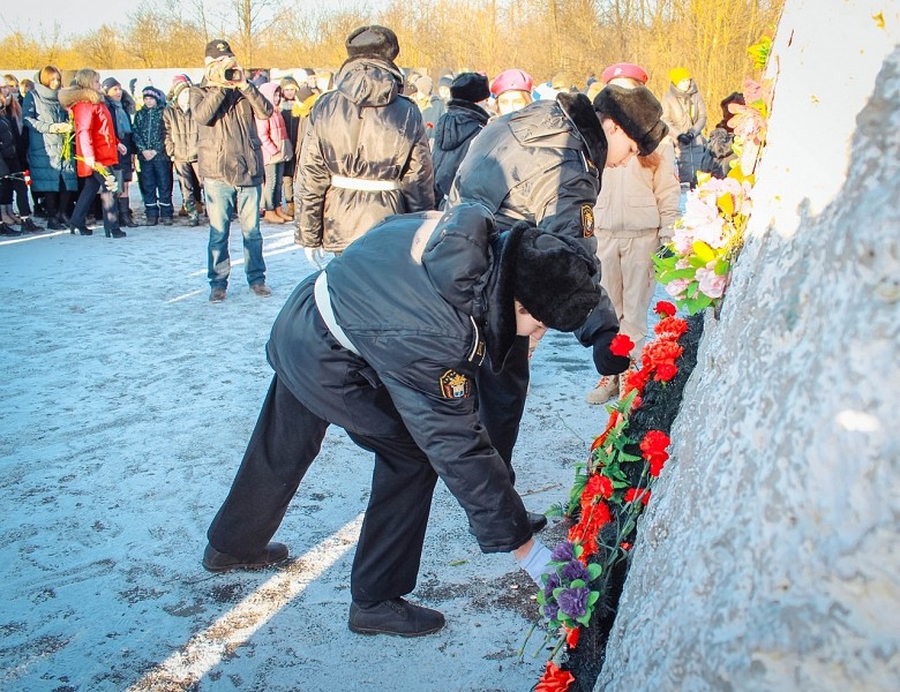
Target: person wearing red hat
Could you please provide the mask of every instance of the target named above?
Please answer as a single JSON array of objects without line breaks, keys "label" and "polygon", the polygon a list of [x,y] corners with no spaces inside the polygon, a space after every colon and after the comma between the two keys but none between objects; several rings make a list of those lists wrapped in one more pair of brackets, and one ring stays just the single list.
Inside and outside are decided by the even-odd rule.
[{"label": "person wearing red hat", "polygon": [[[597,255],[602,269],[600,283],[609,296],[619,321],[620,333],[627,335],[635,345],[629,356],[633,363],[641,351],[647,332],[647,314],[655,283],[655,271],[652,257],[661,245],[671,237],[673,225],[679,216],[680,192],[674,149],[668,138],[664,138],[651,154],[631,159],[625,166],[603,169],[601,187],[594,213],[596,227]],[[619,63],[605,68],[601,77],[606,83],[630,89],[643,86],[649,78],[643,67],[630,63]],[[585,396],[588,403],[601,404],[617,396],[622,390],[623,375],[607,375]]]},{"label": "person wearing red hat", "polygon": [[491,84],[491,92],[495,99],[495,110],[501,116],[521,109],[533,102],[532,92],[534,85],[534,80],[528,73],[522,70],[513,68],[504,71],[497,75]]}]

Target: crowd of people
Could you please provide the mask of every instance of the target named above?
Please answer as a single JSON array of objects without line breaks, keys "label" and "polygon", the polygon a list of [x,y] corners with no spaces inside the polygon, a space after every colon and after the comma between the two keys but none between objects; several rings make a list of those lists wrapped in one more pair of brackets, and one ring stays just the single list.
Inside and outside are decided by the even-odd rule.
[{"label": "crowd of people", "polygon": [[[136,98],[117,81],[85,68],[64,88],[59,69],[46,65],[22,94],[8,80],[1,103],[3,234],[38,232],[29,203],[40,207],[50,229],[90,235],[89,212],[101,217],[107,237],[121,238],[140,221],[129,206],[128,185],[137,174],[145,225],[173,225],[173,180],[179,181],[188,226],[207,218],[209,302],[226,301],[230,274],[229,235],[233,220],[241,225],[247,285],[259,297],[269,297],[260,222],[295,225],[295,240],[318,269],[295,289],[273,326],[266,353],[275,375],[231,490],[210,526],[202,565],[211,572],[262,568],[288,559],[287,545],[271,541],[330,424],[339,425],[376,458],[372,490],[353,566],[349,625],[356,633],[419,636],[442,628],[443,615],[402,598],[414,589],[434,485],[441,478],[466,511],[473,534],[484,552],[510,552],[538,583],[551,553],[534,535],[546,525],[546,516],[526,509],[515,488],[513,454],[528,390],[530,355],[547,328],[573,332],[603,377],[587,401],[601,404],[617,394],[619,381],[641,350],[653,286],[653,255],[672,233],[684,180],[678,176],[680,156],[704,140],[705,107],[687,70],[677,67],[662,103],[647,88],[648,75],[638,64],[618,63],[580,90],[562,72],[541,85],[522,69],[507,69],[492,78],[472,70],[432,77],[398,68],[399,44],[393,30],[373,24],[356,29],[346,38],[347,59],[335,73],[269,78],[247,73],[225,39],[206,45],[204,76],[197,85],[182,74],[166,93],[147,85]],[[613,352],[613,339],[623,333],[635,344],[630,353]],[[22,173],[31,173],[31,202]],[[10,206],[14,194],[19,214],[14,220]]]}]

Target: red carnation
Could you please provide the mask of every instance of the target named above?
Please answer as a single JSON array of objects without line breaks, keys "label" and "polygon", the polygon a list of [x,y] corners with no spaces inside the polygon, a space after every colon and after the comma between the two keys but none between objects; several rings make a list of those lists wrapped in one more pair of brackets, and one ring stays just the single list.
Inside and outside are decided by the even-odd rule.
[{"label": "red carnation", "polygon": [[631,503],[639,500],[646,506],[649,501],[651,493],[649,489],[643,488],[629,488],[626,492],[624,498],[625,502]]},{"label": "red carnation", "polygon": [[547,661],[546,670],[537,684],[534,688],[534,692],[566,692],[574,681],[574,677],[569,671],[563,671],[551,661]]},{"label": "red carnation", "polygon": [[654,328],[654,332],[661,337],[673,340],[679,339],[688,329],[688,324],[686,320],[675,317],[665,317],[658,322]]},{"label": "red carnation", "polygon": [[598,495],[604,499],[608,499],[612,496],[613,490],[612,481],[605,476],[598,474],[593,474],[587,482],[585,489],[582,502],[586,502],[584,498],[588,498],[592,501]]},{"label": "red carnation", "polygon": [[669,363],[662,363],[657,367],[655,379],[661,382],[668,382],[674,378],[678,371],[677,367],[673,364]]},{"label": "red carnation", "polygon": [[639,446],[642,452],[643,458],[649,462],[651,476],[657,477],[661,471],[666,461],[669,457],[667,449],[670,443],[670,438],[663,432],[656,430],[652,430],[647,432]]},{"label": "red carnation", "polygon": [[610,346],[610,350],[614,355],[622,357],[627,357],[634,348],[635,346],[634,342],[625,334],[617,334],[612,340]]},{"label": "red carnation", "polygon": [[676,306],[670,302],[666,301],[659,301],[656,305],[654,311],[658,314],[662,316],[671,317],[675,315],[677,311]]},{"label": "red carnation", "polygon": [[622,377],[624,385],[621,394],[623,398],[633,389],[637,389],[640,396],[649,378],[650,372],[642,367],[641,369],[631,369],[627,370]]},{"label": "red carnation", "polygon": [[566,630],[566,642],[567,646],[571,649],[575,649],[577,646],[580,637],[581,629],[579,626],[574,628]]}]

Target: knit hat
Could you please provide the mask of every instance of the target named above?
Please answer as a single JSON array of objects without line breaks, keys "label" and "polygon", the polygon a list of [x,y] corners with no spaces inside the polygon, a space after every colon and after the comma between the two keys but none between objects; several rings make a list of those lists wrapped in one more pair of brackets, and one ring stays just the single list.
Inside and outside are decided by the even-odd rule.
[{"label": "knit hat", "polygon": [[384,59],[392,62],[399,54],[400,50],[397,36],[391,29],[378,25],[370,25],[357,28],[346,39],[345,46],[349,58],[363,57]]},{"label": "knit hat", "polygon": [[292,87],[296,90],[299,89],[299,85],[295,78],[291,76],[286,76],[280,80],[280,86],[283,91],[286,88]]},{"label": "knit hat", "polygon": [[232,57],[235,55],[227,41],[223,39],[216,39],[207,43],[205,50],[205,59],[207,63],[217,60],[223,57]]},{"label": "knit hat", "polygon": [[173,77],[172,82],[172,88],[174,89],[175,86],[180,83],[184,84],[187,86],[192,86],[192,80],[185,74],[180,74]]},{"label": "knit hat", "polygon": [[640,156],[646,156],[654,151],[668,131],[666,124],[661,121],[662,109],[660,103],[646,87],[627,88],[616,85],[608,85],[594,98],[593,105],[595,111],[612,119],[638,145]]},{"label": "knit hat", "polygon": [[680,82],[686,79],[690,79],[691,76],[687,69],[683,67],[679,67],[672,69],[669,73],[669,77],[670,81],[673,85],[677,85]]},{"label": "knit hat", "polygon": [[564,91],[571,89],[572,83],[566,74],[561,72],[553,76],[550,83],[553,89]]},{"label": "knit hat", "polygon": [[606,68],[602,73],[601,78],[604,84],[608,84],[611,80],[622,77],[633,79],[643,84],[648,81],[649,77],[645,70],[637,64],[629,63],[616,63]]},{"label": "knit hat", "polygon": [[433,91],[433,82],[431,78],[427,76],[422,76],[415,80],[414,84],[417,92],[422,96],[430,96]]},{"label": "knit hat", "polygon": [[513,295],[534,318],[549,328],[561,331],[572,331],[583,325],[589,314],[599,303],[600,295],[593,279],[597,272],[595,259],[574,239],[543,231],[522,220],[512,227],[508,242],[513,244],[515,263],[513,285]]},{"label": "knit hat", "polygon": [[142,90],[142,97],[150,96],[155,99],[158,103],[165,102],[165,96],[161,94],[159,90],[152,86],[147,85]]},{"label": "knit hat", "polygon": [[457,76],[453,81],[450,87],[451,98],[476,103],[488,99],[490,96],[489,84],[486,76],[475,72],[465,72]]},{"label": "knit hat", "polygon": [[109,77],[102,81],[102,88],[104,93],[108,93],[110,89],[117,86],[122,87],[119,81],[112,77]]},{"label": "knit hat", "polygon": [[189,84],[184,81],[179,80],[174,82],[171,92],[172,95],[171,98],[173,102],[176,101],[180,93],[185,90],[189,88]]}]

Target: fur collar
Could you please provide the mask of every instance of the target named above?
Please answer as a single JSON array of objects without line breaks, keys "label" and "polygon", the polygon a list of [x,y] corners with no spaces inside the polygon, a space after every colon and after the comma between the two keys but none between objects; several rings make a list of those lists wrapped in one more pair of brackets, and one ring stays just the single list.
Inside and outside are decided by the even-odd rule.
[{"label": "fur collar", "polygon": [[485,294],[486,317],[484,326],[486,347],[491,363],[491,370],[495,373],[502,371],[510,351],[515,343],[516,331],[516,323],[514,301],[514,259],[521,237],[521,232],[514,229],[500,233],[495,233],[491,238],[491,249],[494,256],[493,270],[489,274]]},{"label": "fur collar", "polygon": [[58,98],[61,105],[66,108],[70,108],[77,103],[85,102],[93,104],[99,104],[104,102],[106,97],[93,89],[78,87],[78,86],[61,89],[58,94]]},{"label": "fur collar", "polygon": [[587,149],[589,159],[601,172],[606,164],[608,145],[598,117],[588,97],[582,93],[561,92],[555,97],[562,110],[575,127]]}]

